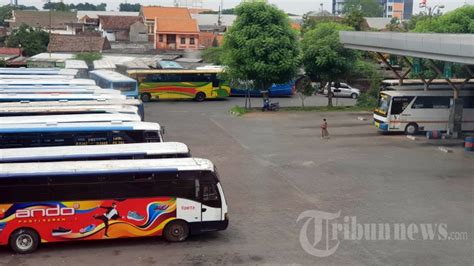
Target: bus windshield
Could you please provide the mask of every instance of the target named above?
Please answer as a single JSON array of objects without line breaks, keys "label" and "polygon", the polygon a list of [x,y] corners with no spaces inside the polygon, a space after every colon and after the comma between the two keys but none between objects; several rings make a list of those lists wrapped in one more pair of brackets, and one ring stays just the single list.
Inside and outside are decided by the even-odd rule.
[{"label": "bus windshield", "polygon": [[387,116],[390,104],[391,97],[385,94],[381,94],[379,98],[377,108],[375,109],[375,113],[381,116],[387,117],[385,116]]},{"label": "bus windshield", "polygon": [[113,84],[113,88],[122,91],[135,91],[137,88],[137,83],[135,82],[114,82]]}]

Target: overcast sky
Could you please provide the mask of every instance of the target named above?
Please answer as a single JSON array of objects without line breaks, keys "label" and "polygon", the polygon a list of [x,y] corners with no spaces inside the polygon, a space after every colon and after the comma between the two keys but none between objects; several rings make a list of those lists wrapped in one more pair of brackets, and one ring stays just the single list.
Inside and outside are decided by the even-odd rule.
[{"label": "overcast sky", "polygon": [[[320,4],[323,3],[324,9],[331,11],[331,0],[269,0],[269,2],[275,4],[280,8],[288,12],[301,15],[309,11],[320,10]],[[474,0],[427,0],[428,4],[432,6],[440,4],[445,5],[445,11],[453,10],[465,4],[474,4]],[[97,4],[98,3],[103,2],[107,3],[107,10],[117,10],[120,3],[125,2],[125,0],[62,0],[66,3],[75,3],[88,2]],[[128,0],[127,3],[140,3],[144,5],[158,5],[169,6],[173,4],[173,0]],[[46,0],[18,0],[19,4],[28,5],[34,5],[41,8]],[[219,0],[202,0],[205,8],[217,9],[221,1]],[[224,8],[231,8],[238,4],[241,1],[235,0],[223,0],[224,4]],[[419,0],[414,0],[414,13],[418,13],[420,9],[418,7]],[[10,0],[0,0],[1,5],[10,3]],[[53,2],[59,2],[59,0],[50,0]],[[188,0],[190,3],[192,0]]]}]

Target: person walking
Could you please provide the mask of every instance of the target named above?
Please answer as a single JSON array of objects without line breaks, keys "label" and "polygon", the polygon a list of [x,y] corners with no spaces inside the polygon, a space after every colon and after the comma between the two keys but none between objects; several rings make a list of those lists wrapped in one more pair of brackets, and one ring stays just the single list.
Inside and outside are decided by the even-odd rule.
[{"label": "person walking", "polygon": [[323,122],[321,125],[321,139],[325,139],[329,138],[328,125],[327,121],[324,117]]}]

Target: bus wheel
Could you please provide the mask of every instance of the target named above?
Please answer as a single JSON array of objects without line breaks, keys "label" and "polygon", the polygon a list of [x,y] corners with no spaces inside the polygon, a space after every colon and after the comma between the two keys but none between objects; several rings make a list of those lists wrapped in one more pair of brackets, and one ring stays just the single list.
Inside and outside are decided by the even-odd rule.
[{"label": "bus wheel", "polygon": [[185,240],[189,235],[189,228],[186,222],[185,222],[181,220],[175,220],[166,225],[165,229],[163,234],[166,240],[170,242],[180,242]]},{"label": "bus wheel", "polygon": [[144,93],[140,95],[140,100],[141,98],[142,102],[149,102],[151,99],[151,95],[148,93]]},{"label": "bus wheel", "polygon": [[418,133],[418,125],[415,123],[411,123],[407,125],[405,129],[405,133],[408,135],[414,135]]},{"label": "bus wheel", "polygon": [[200,92],[196,94],[195,99],[196,101],[201,102],[205,100],[206,96],[203,92]]},{"label": "bus wheel", "polygon": [[37,233],[33,230],[29,229],[20,229],[16,231],[10,236],[10,240],[9,243],[14,252],[21,254],[25,254],[34,252],[37,248],[39,243],[39,237]]}]

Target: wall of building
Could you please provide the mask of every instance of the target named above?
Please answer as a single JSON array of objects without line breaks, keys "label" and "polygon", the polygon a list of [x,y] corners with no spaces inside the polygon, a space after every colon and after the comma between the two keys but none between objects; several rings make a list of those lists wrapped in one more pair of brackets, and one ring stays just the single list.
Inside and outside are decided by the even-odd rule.
[{"label": "wall of building", "polygon": [[[199,47],[199,34],[161,34],[157,33],[156,38],[156,49],[182,50],[189,49],[198,49]],[[168,35],[172,36],[176,36],[175,43],[168,43]]]},{"label": "wall of building", "polygon": [[147,26],[144,24],[140,22],[135,22],[137,23],[132,24],[130,28],[129,38],[130,42],[135,42],[139,43],[144,42],[148,42],[148,37]]}]

